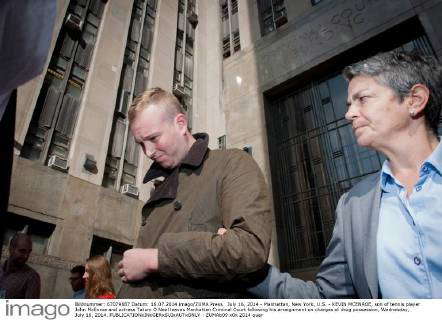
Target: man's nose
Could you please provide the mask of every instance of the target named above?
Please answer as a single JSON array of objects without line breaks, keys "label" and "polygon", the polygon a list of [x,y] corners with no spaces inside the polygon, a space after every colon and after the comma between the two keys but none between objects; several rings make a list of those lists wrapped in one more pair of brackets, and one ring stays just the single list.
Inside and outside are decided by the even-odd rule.
[{"label": "man's nose", "polygon": [[155,150],[152,144],[148,142],[145,142],[144,145],[144,149],[143,147],[145,155],[149,158],[153,158],[152,157],[154,153],[154,149]]}]

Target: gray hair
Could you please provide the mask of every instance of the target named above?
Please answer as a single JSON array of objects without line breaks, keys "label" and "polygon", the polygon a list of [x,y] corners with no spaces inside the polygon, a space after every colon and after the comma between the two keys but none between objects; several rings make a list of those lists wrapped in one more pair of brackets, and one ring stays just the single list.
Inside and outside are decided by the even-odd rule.
[{"label": "gray hair", "polygon": [[367,76],[375,78],[379,83],[392,89],[395,93],[401,102],[409,94],[412,87],[417,84],[425,85],[429,90],[429,100],[424,110],[424,114],[427,126],[437,135],[442,98],[442,66],[434,57],[421,55],[416,52],[400,52],[396,50],[379,54],[344,68],[343,75],[348,81],[358,76]]}]

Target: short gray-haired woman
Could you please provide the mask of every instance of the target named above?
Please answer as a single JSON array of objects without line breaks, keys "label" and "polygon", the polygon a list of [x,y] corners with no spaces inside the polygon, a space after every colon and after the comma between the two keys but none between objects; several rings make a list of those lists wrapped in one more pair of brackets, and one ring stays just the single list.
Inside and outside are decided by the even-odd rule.
[{"label": "short gray-haired woman", "polygon": [[342,196],[337,207],[337,217],[332,237],[315,282],[304,282],[271,266],[265,281],[249,291],[259,296],[270,298],[341,298],[345,297],[368,298],[442,298],[442,240],[440,236],[442,221],[442,150],[437,134],[442,100],[442,66],[433,58],[411,53],[401,53],[395,51],[380,54],[345,68],[343,74],[349,82],[346,118],[351,122],[358,144],[382,152],[387,158],[380,172],[367,177]]}]

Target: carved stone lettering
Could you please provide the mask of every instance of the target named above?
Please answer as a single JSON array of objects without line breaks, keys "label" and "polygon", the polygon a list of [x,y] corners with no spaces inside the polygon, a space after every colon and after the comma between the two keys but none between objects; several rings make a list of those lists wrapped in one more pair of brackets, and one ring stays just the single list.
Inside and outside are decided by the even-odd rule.
[{"label": "carved stone lettering", "polygon": [[[387,1],[375,0],[336,0],[329,7],[318,15],[312,10],[311,20],[306,16],[306,23],[297,25],[292,31],[283,38],[262,50],[260,54],[264,67],[260,67],[260,77],[262,82],[281,77],[284,73],[288,74],[288,67],[296,68],[297,66],[304,65],[327,52],[355,39],[360,35],[370,31],[377,25],[390,21],[393,17],[398,16],[412,8],[410,2],[401,0],[391,0]],[[280,61],[280,66],[276,60]]]}]

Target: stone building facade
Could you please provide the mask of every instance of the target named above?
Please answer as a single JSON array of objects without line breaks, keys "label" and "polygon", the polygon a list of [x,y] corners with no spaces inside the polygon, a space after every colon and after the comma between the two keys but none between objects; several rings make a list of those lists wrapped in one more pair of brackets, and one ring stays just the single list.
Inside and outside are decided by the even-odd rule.
[{"label": "stone building facade", "polygon": [[91,254],[108,254],[114,266],[124,251],[134,245],[141,220],[141,208],[149,196],[150,186],[142,184],[142,177],[150,164],[136,147],[127,129],[126,110],[133,97],[146,88],[158,86],[174,92],[184,104],[190,118],[192,132],[209,132],[211,148],[242,148],[251,153],[264,172],[273,195],[275,225],[270,262],[305,278],[312,278],[322,257],[333,225],[333,213],[339,196],[365,175],[378,169],[383,158],[376,153],[358,148],[343,117],[346,95],[345,83],[339,73],[343,66],[378,52],[397,48],[410,49],[414,48],[439,57],[442,53],[442,35],[436,31],[442,27],[442,1],[432,0],[301,0],[297,1],[277,0],[124,0],[57,0],[57,18],[45,72],[18,89],[14,168],[9,210],[6,216],[6,232],[3,241],[26,225],[34,240],[34,253],[30,261],[43,277],[42,297],[61,298],[71,295],[68,281],[69,270],[75,263],[83,263]]}]

